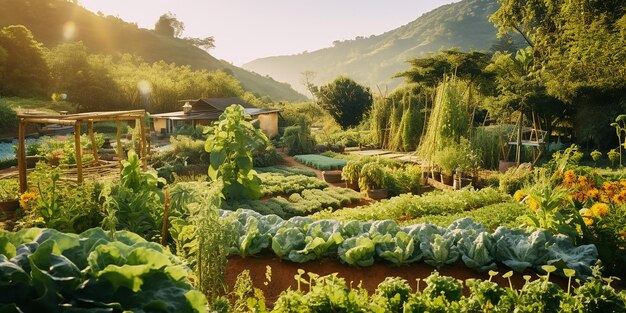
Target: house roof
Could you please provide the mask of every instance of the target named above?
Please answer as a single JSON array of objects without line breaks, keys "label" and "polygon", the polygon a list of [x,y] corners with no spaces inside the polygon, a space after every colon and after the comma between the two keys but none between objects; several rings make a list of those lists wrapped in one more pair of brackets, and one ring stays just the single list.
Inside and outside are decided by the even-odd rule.
[{"label": "house roof", "polygon": [[[221,113],[207,112],[191,112],[190,114],[186,114],[182,111],[178,111],[176,112],[170,112],[166,113],[154,114],[150,115],[151,118],[165,118],[173,120],[218,120]],[[244,108],[244,115],[257,116],[262,114],[266,114],[278,112],[282,110],[272,109],[246,108]]]}]

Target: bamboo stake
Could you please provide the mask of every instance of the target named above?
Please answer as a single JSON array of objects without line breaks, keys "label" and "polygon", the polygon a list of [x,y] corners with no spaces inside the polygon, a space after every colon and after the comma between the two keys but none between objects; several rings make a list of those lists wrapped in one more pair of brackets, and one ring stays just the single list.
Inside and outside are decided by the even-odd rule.
[{"label": "bamboo stake", "polygon": [[83,179],[82,159],[82,155],[80,141],[80,133],[81,129],[80,122],[76,122],[74,126],[75,151],[76,155],[77,177],[77,182],[82,185]]},{"label": "bamboo stake", "polygon": [[89,121],[88,126],[89,130],[89,134],[92,147],[92,151],[94,159],[97,163],[99,161],[98,150],[98,149],[95,138],[93,127],[94,123],[93,121]]},{"label": "bamboo stake", "polygon": [[141,157],[142,161],[142,167],[143,171],[147,171],[147,151],[146,134],[144,124],[144,118],[140,118],[139,120],[140,134],[141,139],[140,140]]},{"label": "bamboo stake", "polygon": [[124,158],[123,153],[123,149],[121,141],[121,121],[117,120],[119,121],[116,121],[116,126],[117,130],[116,139],[117,146],[116,146],[119,160],[121,161]]},{"label": "bamboo stake", "polygon": [[169,189],[165,190],[164,210],[163,219],[162,232],[161,245],[166,246],[167,240],[166,242],[167,232],[167,224],[169,208],[169,200],[170,202],[169,195]]},{"label": "bamboo stake", "polygon": [[19,123],[18,132],[18,165],[19,179],[20,193],[23,193],[27,191],[27,169],[25,147],[25,123],[23,119],[20,119]]}]

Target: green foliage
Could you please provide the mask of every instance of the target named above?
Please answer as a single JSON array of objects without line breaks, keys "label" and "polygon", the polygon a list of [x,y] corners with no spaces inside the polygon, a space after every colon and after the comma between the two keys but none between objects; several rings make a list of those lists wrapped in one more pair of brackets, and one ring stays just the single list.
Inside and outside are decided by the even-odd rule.
[{"label": "green foliage", "polygon": [[18,121],[16,113],[12,108],[8,106],[4,100],[0,99],[0,131],[13,130],[17,127]]},{"label": "green foliage", "polygon": [[446,215],[468,211],[489,205],[501,202],[509,198],[496,190],[491,188],[486,188],[478,191],[467,189],[451,192],[434,192],[422,195],[413,195],[405,194],[366,206],[353,208],[347,208],[334,212],[321,212],[313,215],[312,218],[317,219],[330,218],[342,220],[358,220],[362,221],[388,219],[409,219],[433,214]]},{"label": "green foliage", "polygon": [[236,104],[227,108],[216,123],[209,130],[210,135],[205,144],[206,151],[210,153],[210,163],[208,173],[210,180],[221,180],[224,184],[224,194],[226,198],[235,199],[239,198],[258,199],[260,195],[260,181],[256,172],[253,168],[252,152],[267,142],[267,137],[259,130],[253,127],[251,123],[245,120],[243,107]]},{"label": "green foliage", "polygon": [[4,96],[37,97],[45,95],[50,81],[50,76],[48,67],[44,59],[44,50],[42,44],[35,40],[30,30],[22,25],[12,25],[0,29],[0,92]]},{"label": "green foliage", "polygon": [[305,124],[299,124],[301,125],[290,126],[285,129],[284,134],[282,138],[282,142],[288,150],[288,154],[292,156],[297,155],[312,153],[314,150],[315,144],[315,140],[311,135],[310,128]]},{"label": "green foliage", "polygon": [[382,220],[371,222],[325,220],[313,221],[308,218],[297,217],[286,220],[274,215],[264,215],[248,210],[238,210],[234,212],[223,211],[222,217],[230,222],[238,231],[238,240],[231,244],[230,252],[245,256],[257,254],[270,247],[277,255],[283,259],[301,263],[325,257],[338,257],[341,261],[351,265],[366,266],[372,265],[376,259],[389,261],[396,265],[408,264],[423,259],[425,263],[438,267],[454,263],[460,259],[469,267],[477,271],[484,271],[494,268],[496,259],[517,271],[532,268],[539,270],[541,265],[552,264],[561,268],[570,268],[583,280],[592,272],[590,267],[597,259],[597,250],[593,244],[576,246],[569,238],[562,236],[552,236],[548,231],[537,231],[529,234],[520,229],[509,229],[500,227],[492,234],[484,226],[466,218],[454,221],[446,228],[425,224],[418,224],[402,227],[392,220]]},{"label": "green foliage", "polygon": [[274,146],[268,142],[265,148],[260,148],[256,150],[253,156],[253,163],[254,167],[266,167],[273,166],[277,164],[283,160],[282,156],[279,154]]},{"label": "green foliage", "polygon": [[188,280],[188,273],[183,263],[166,249],[158,244],[147,242],[138,235],[125,231],[121,231],[110,233],[98,228],[88,230],[78,235],[62,233],[51,229],[41,229],[31,228],[16,233],[0,232],[0,240],[4,245],[0,252],[0,265],[2,276],[0,303],[7,309],[18,311],[35,311],[60,312],[68,310],[119,310],[148,311],[156,307],[168,311],[193,312],[205,312],[207,303],[204,295],[192,287]]},{"label": "green foliage", "polygon": [[171,193],[172,205],[170,234],[175,243],[178,256],[185,260],[193,270],[195,286],[208,296],[212,309],[220,303],[219,297],[226,291],[226,285],[224,275],[226,267],[226,258],[236,235],[230,220],[221,220],[218,211],[223,196],[221,192],[223,186],[219,183],[193,182],[191,183],[179,183],[174,186]]},{"label": "green foliage", "polygon": [[221,208],[226,210],[249,209],[265,215],[270,214],[274,214],[283,218],[287,218],[295,216],[302,216],[310,214],[326,209],[331,210],[338,209],[345,206],[357,204],[361,201],[361,197],[359,193],[350,189],[330,187],[322,190],[316,189],[308,189],[304,190],[300,193],[293,193],[288,198],[278,197],[270,199],[266,201],[260,200],[234,200],[225,202]]},{"label": "green foliage", "polygon": [[404,222],[404,224],[425,223],[431,223],[438,226],[445,227],[454,221],[461,218],[466,217],[470,218],[475,221],[484,225],[488,228],[493,230],[500,226],[513,227],[520,225],[518,218],[522,216],[528,212],[528,206],[514,202],[512,203],[500,203],[488,205],[469,211],[443,215],[439,214],[425,215],[415,219]]},{"label": "green foliage", "polygon": [[358,180],[359,184],[359,188],[364,191],[369,190],[381,189],[384,185],[385,179],[385,171],[381,163],[375,162],[370,162],[364,164],[361,169]]},{"label": "green foliage", "polygon": [[18,180],[14,179],[3,179],[1,180],[0,181],[0,201],[6,201],[17,200],[19,197],[19,184]]},{"label": "green foliage", "polygon": [[279,195],[289,195],[295,193],[299,193],[311,189],[323,189],[329,186],[328,184],[316,178],[300,175],[295,175],[285,176],[280,174],[270,173],[262,173],[258,175],[261,180],[261,197]]},{"label": "green foliage", "polygon": [[284,176],[301,175],[309,177],[316,177],[316,173],[310,170],[295,167],[291,167],[282,165],[277,165],[275,166],[261,167],[255,168],[258,173],[275,173],[280,174]]},{"label": "green foliage", "polygon": [[332,82],[326,85],[321,86],[317,94],[318,100],[321,106],[330,113],[330,114],[343,129],[356,126],[360,123],[364,113],[367,112],[372,105],[372,96],[368,88],[360,85],[350,78],[344,77],[338,77]]},{"label": "green foliage", "polygon": [[463,94],[468,85],[453,76],[443,81],[437,88],[435,101],[428,122],[426,131],[418,149],[418,154],[426,160],[431,160],[436,152],[442,149],[452,142],[459,143],[462,136],[467,138],[471,125],[470,114],[468,101]]},{"label": "green foliage", "polygon": [[405,87],[394,90],[389,96],[383,97],[376,97],[369,115],[369,119],[370,127],[373,132],[373,141],[380,147],[396,151],[413,151],[417,146],[421,137],[424,124],[424,118],[421,113],[424,109],[429,98],[429,93],[423,88],[416,84],[412,84]]},{"label": "green foliage", "polygon": [[109,110],[121,107],[119,96],[118,87],[114,79],[110,76],[110,71],[106,64],[90,61],[90,56],[85,45],[81,42],[75,43],[65,43],[57,46],[50,51],[46,57],[50,70],[52,80],[51,89],[52,92],[66,95],[68,101],[79,105],[80,110],[87,111],[101,111],[108,107]]},{"label": "green foliage", "polygon": [[109,184],[105,187],[100,196],[105,200],[105,207],[107,211],[107,216],[103,222],[103,226],[111,230],[122,228],[131,231],[149,239],[155,239],[159,231],[158,225],[160,225],[162,220],[163,194],[157,184],[164,183],[163,179],[158,177],[155,171],[151,171],[143,172],[141,168],[141,162],[138,155],[133,150],[129,151],[127,160],[122,160],[122,170],[120,176],[120,184],[113,186]]},{"label": "green foliage", "polygon": [[313,154],[308,154],[304,155],[298,155],[294,156],[295,160],[308,166],[315,168],[319,170],[330,170],[341,169],[347,164],[346,160],[332,158],[321,155]]},{"label": "green foliage", "polygon": [[510,168],[504,173],[499,175],[499,190],[505,193],[512,195],[516,191],[522,189],[526,185],[527,185],[531,182],[533,178],[532,171],[530,166],[519,166]]}]

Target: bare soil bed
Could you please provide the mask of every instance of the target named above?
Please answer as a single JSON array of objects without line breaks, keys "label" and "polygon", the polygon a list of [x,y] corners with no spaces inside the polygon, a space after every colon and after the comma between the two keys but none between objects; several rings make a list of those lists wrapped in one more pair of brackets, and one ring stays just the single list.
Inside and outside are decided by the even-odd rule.
[{"label": "bare soil bed", "polygon": [[[248,269],[255,286],[264,292],[267,304],[273,304],[282,291],[290,287],[293,290],[297,289],[297,284],[294,278],[299,268],[308,272],[312,272],[323,276],[335,273],[346,280],[347,284],[355,287],[361,282],[363,287],[371,293],[376,289],[377,285],[387,277],[401,277],[407,280],[414,290],[417,278],[421,279],[420,288],[422,289],[426,286],[423,279],[429,276],[436,269],[422,262],[415,263],[408,265],[397,267],[378,262],[368,267],[354,267],[341,263],[337,260],[328,258],[309,262],[303,264],[282,260],[271,253],[244,258],[237,256],[229,256],[226,276],[226,281],[231,289],[234,285],[238,274],[244,270]],[[450,276],[463,280],[471,278],[489,279],[488,273],[476,273],[460,262],[455,265],[442,267],[439,271],[441,275]],[[537,274],[531,271],[525,273],[516,273],[510,278],[514,288],[521,288],[524,283],[523,275],[531,275],[533,280],[537,278]],[[505,267],[501,267],[497,276],[491,280],[504,287],[510,286],[508,280],[501,276],[510,270]],[[550,281],[558,284],[563,288],[567,289],[567,279],[551,276]],[[268,264],[271,268],[271,282],[265,285],[265,274]],[[306,285],[302,285],[305,291],[309,289]],[[467,287],[463,293],[468,293]],[[308,279],[305,273],[303,278]]]}]

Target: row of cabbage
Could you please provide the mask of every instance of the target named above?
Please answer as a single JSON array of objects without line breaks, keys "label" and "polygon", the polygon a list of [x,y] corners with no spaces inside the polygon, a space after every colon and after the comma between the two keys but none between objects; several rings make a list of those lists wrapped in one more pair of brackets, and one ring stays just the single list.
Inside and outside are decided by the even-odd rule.
[{"label": "row of cabbage", "polygon": [[286,220],[274,215],[262,215],[249,209],[235,211],[220,211],[221,217],[229,220],[236,230],[238,237],[230,249],[230,253],[244,257],[256,254],[266,249],[270,249],[282,259],[300,263],[327,257],[338,257],[341,262],[357,266],[370,266],[377,260],[385,261],[395,265],[401,265],[421,261],[436,267],[453,264],[460,260],[468,267],[480,272],[496,268],[498,262],[505,265],[518,272],[532,269],[541,272],[541,265],[552,264],[561,270],[567,268],[576,270],[578,276],[583,279],[591,274],[591,267],[597,259],[597,248],[593,245],[584,245],[576,246],[570,238],[562,235],[552,235],[549,231],[539,230],[530,233],[522,229],[499,227],[493,232],[468,218],[463,218],[455,221],[446,228],[429,224],[417,224],[409,226],[399,226],[394,220],[383,220],[371,222],[324,220],[315,221],[307,217],[296,217]]}]

